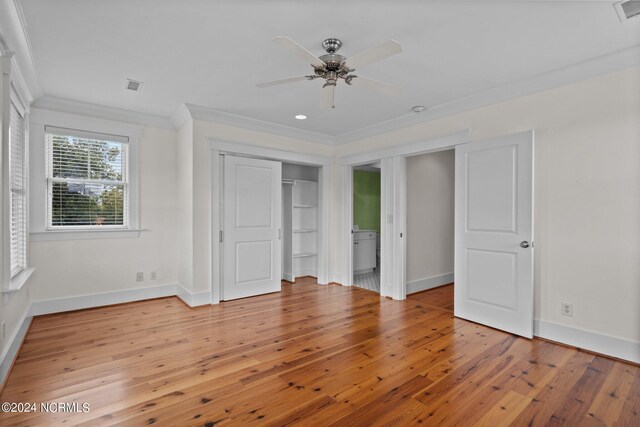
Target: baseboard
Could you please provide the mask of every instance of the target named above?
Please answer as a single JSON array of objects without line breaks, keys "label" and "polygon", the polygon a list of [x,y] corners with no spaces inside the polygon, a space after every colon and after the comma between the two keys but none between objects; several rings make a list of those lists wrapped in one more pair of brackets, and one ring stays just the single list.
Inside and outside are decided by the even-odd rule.
[{"label": "baseboard", "polygon": [[537,319],[534,319],[534,335],[542,338],[583,349],[625,360],[640,364],[640,343],[609,336],[594,332],[562,325]]},{"label": "baseboard", "polygon": [[190,307],[202,306],[211,304],[211,292],[205,292],[193,293],[185,288],[178,284],[176,287],[176,296],[182,300],[186,304]]},{"label": "baseboard", "polygon": [[52,299],[32,301],[26,309],[19,322],[19,326],[8,340],[8,344],[0,356],[0,392],[17,355],[34,316],[98,307],[170,296],[177,296],[191,307],[211,304],[210,292],[192,293],[176,283],[142,288],[129,289]]},{"label": "baseboard", "polygon": [[285,273],[283,273],[283,280],[285,280],[289,282],[293,282],[294,281],[294,277],[293,274]]},{"label": "baseboard", "polygon": [[31,312],[30,306],[27,306],[19,321],[18,326],[8,340],[7,345],[0,356],[0,393],[4,387],[5,382],[25,338],[30,325],[33,318],[30,312]]},{"label": "baseboard", "polygon": [[329,273],[329,283],[341,283],[343,280],[342,274],[341,273],[337,273],[333,272],[335,273]]},{"label": "baseboard", "polygon": [[437,287],[454,282],[454,273],[450,273],[421,279],[409,282],[407,282],[407,294],[410,294],[423,291]]},{"label": "baseboard", "polygon": [[308,269],[304,270],[301,270],[294,272],[294,277],[297,278],[308,276],[310,276],[316,278],[318,274],[316,269]]},{"label": "baseboard", "polygon": [[105,306],[156,298],[171,296],[175,296],[177,284],[167,284],[157,286],[122,290],[60,298],[44,300],[36,300],[31,302],[31,314],[34,316],[75,310]]}]

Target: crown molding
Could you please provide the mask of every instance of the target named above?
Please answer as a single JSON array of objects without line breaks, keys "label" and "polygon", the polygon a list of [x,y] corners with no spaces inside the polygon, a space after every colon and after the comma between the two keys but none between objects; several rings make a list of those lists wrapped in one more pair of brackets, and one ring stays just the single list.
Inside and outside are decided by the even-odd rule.
[{"label": "crown molding", "polygon": [[145,126],[156,127],[168,129],[175,129],[170,119],[165,117],[152,115],[128,110],[98,105],[67,99],[48,96],[44,96],[35,100],[32,106],[37,108],[64,112],[97,118]]},{"label": "crown molding", "polygon": [[1,57],[3,68],[1,73],[8,75],[12,86],[19,98],[23,106],[27,112],[30,110],[30,106],[33,101],[32,95],[16,61],[14,53],[10,51],[5,51]]},{"label": "crown molding", "polygon": [[419,124],[508,100],[555,88],[606,74],[615,72],[640,65],[640,44],[635,46],[565,67],[541,74],[532,77],[477,93],[473,95],[431,107],[421,113],[411,113],[367,127],[338,135],[335,139],[335,144],[340,145],[411,126]]},{"label": "crown molding", "polygon": [[[183,104],[188,111],[191,118],[196,120],[200,120],[261,132],[278,135],[301,140],[329,145],[335,145],[334,137],[324,134],[315,132],[307,131],[292,127],[243,116],[217,110],[192,104]],[[177,119],[183,121],[173,122],[182,125],[186,122],[184,114],[179,108],[174,115]]]},{"label": "crown molding", "polygon": [[0,1],[0,51],[5,55],[10,53],[10,48],[15,50],[12,67],[14,71],[13,76],[18,83],[28,104],[35,98],[34,107],[58,110],[66,112],[142,125],[171,129],[178,129],[191,119],[200,120],[317,143],[336,146],[442,118],[489,105],[524,96],[640,65],[640,44],[635,46],[545,73],[477,93],[473,95],[431,107],[421,113],[410,113],[382,122],[335,136],[306,130],[226,112],[192,104],[182,104],[171,117],[163,117],[132,111],[43,95],[43,91],[38,79],[21,6],[19,0]]},{"label": "crown molding", "polygon": [[171,117],[176,128],[183,126],[190,118],[279,135],[336,146],[442,118],[478,108],[570,84],[640,65],[640,44],[635,46],[541,74],[477,93],[470,96],[434,106],[420,113],[410,113],[366,127],[335,136],[308,131],[203,107],[191,104],[183,104]]},{"label": "crown molding", "polygon": [[43,95],[43,90],[38,78],[34,59],[26,27],[26,23],[22,9],[21,4],[19,0],[8,0],[0,2],[0,47],[5,55],[9,50],[15,53],[14,58],[16,65],[13,71],[19,75],[25,86],[28,90],[23,94],[30,101]]}]

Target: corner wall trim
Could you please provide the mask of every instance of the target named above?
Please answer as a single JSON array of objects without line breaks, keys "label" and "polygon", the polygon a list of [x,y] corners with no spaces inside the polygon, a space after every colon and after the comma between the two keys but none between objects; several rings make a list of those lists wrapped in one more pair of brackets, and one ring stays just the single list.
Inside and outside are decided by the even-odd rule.
[{"label": "corner wall trim", "polygon": [[31,306],[31,314],[34,316],[75,310],[105,306],[123,303],[170,296],[175,296],[177,284],[167,284],[150,287],[129,289],[60,298],[32,301]]},{"label": "corner wall trim", "polygon": [[23,342],[25,338],[33,317],[30,313],[30,306],[27,306],[18,324],[19,325],[15,330],[11,337],[8,338],[6,348],[0,356],[0,392],[3,388],[6,380]]},{"label": "corner wall trim", "polygon": [[77,114],[89,117],[97,118],[140,125],[174,130],[175,128],[172,122],[169,118],[145,113],[83,102],[70,99],[54,97],[46,95],[37,98],[34,102],[33,106],[40,109],[45,109]]},{"label": "corner wall trim", "polygon": [[636,363],[640,363],[640,343],[626,340],[621,338],[613,337],[594,332],[562,325],[551,322],[535,319],[534,322],[534,335],[543,338],[560,343],[618,358],[630,361]]},{"label": "corner wall trim", "polygon": [[342,273],[336,272],[331,272],[330,274],[329,272],[329,277],[328,281],[330,284],[333,283],[342,284],[342,280],[343,276]]},{"label": "corner wall trim", "polygon": [[410,294],[423,291],[434,288],[454,282],[454,273],[449,273],[420,279],[409,282],[407,282],[407,294]]},{"label": "corner wall trim", "polygon": [[205,292],[193,293],[185,288],[178,284],[176,287],[176,296],[182,300],[186,304],[190,307],[202,306],[211,304],[211,292]]}]

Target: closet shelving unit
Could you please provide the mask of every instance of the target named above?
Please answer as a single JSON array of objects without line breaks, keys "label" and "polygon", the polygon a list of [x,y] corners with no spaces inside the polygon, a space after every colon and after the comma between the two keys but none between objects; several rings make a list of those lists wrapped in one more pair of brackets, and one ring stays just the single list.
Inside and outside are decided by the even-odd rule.
[{"label": "closet shelving unit", "polygon": [[317,276],[318,221],[318,182],[301,180],[284,180],[283,185],[283,222],[282,226],[283,232],[283,279],[294,282],[297,277],[306,276]]}]

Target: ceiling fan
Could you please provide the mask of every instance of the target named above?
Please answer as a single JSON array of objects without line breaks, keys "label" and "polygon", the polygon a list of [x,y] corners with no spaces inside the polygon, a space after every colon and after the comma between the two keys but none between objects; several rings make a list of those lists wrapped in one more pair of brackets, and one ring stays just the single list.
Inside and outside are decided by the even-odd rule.
[{"label": "ceiling fan", "polygon": [[389,57],[402,52],[401,45],[393,40],[389,40],[379,45],[348,58],[336,53],[342,46],[342,41],[336,38],[329,38],[323,41],[322,45],[327,53],[318,57],[288,37],[277,36],[273,38],[274,43],[290,51],[297,56],[309,63],[314,70],[314,74],[293,77],[257,84],[259,88],[305,80],[312,80],[320,78],[325,80],[321,93],[320,107],[324,109],[335,108],[335,89],[339,79],[343,79],[347,85],[358,86],[388,95],[394,95],[400,92],[402,88],[376,80],[358,75],[352,74],[358,68]]}]

